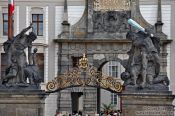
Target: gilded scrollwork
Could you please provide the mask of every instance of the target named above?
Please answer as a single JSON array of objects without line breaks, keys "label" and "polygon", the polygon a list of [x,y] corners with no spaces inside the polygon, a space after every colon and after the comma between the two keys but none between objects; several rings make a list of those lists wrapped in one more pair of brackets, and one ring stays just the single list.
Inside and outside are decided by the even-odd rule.
[{"label": "gilded scrollwork", "polygon": [[47,90],[51,91],[55,91],[57,89],[57,85],[58,83],[56,79],[55,77],[55,79],[47,83],[46,88]]},{"label": "gilded scrollwork", "polygon": [[96,68],[92,68],[91,66],[91,68],[87,70],[86,74],[86,78],[84,78],[82,77],[85,76],[78,72],[82,70],[79,70],[76,74],[75,71],[74,73],[75,69],[73,69],[74,71],[67,72],[66,74],[59,76],[50,82],[47,83],[47,91],[49,92],[53,92],[59,90],[61,90],[65,88],[77,86],[87,86],[96,87],[100,87],[104,89],[106,89],[117,92],[121,92],[122,90],[122,84],[118,81],[112,77],[106,76],[107,75],[102,75],[102,73],[97,71]]},{"label": "gilded scrollwork", "polygon": [[[105,89],[106,89],[117,92],[121,92],[122,90],[122,86],[121,82],[118,81],[112,77],[102,74],[102,72],[97,70],[97,68],[89,65],[88,62],[88,61],[84,54],[83,61],[83,63],[85,63],[85,65],[83,64],[80,64],[84,66],[83,67],[73,68],[73,69],[69,71],[64,74],[57,77],[53,80],[50,82],[48,82],[46,88],[48,92],[53,92],[61,90],[67,88],[71,87],[84,86],[99,87]],[[86,62],[84,62],[85,60]]]}]

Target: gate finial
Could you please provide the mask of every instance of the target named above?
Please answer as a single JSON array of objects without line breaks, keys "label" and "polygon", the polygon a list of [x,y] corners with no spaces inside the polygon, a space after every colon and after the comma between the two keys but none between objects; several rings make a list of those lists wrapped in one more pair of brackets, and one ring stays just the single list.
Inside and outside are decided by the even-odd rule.
[{"label": "gate finial", "polygon": [[88,65],[88,60],[85,53],[83,55],[83,59],[82,57],[79,61],[79,67],[85,70],[87,69]]}]

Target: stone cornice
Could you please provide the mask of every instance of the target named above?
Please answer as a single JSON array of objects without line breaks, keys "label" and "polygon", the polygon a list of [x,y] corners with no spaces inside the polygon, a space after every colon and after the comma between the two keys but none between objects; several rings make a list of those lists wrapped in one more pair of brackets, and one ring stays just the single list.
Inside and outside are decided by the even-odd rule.
[{"label": "stone cornice", "polygon": [[[21,3],[27,3],[28,6],[29,4],[29,6],[33,4],[37,4],[35,5],[42,4],[40,5],[44,4],[42,5],[49,4],[54,4],[56,5],[54,6],[59,5],[63,6],[64,4],[64,0],[58,0],[60,1],[56,0],[15,0],[15,5],[17,5]],[[83,6],[85,5],[85,1],[83,0],[69,0],[68,3],[69,6],[78,6],[76,5],[80,6],[78,5]],[[3,5],[7,4],[7,0],[1,0],[0,2],[2,5],[5,4]]]},{"label": "stone cornice", "polygon": [[81,39],[54,39],[54,42],[59,43],[130,43],[132,42],[126,39],[121,40],[113,39],[89,39],[83,38]]}]

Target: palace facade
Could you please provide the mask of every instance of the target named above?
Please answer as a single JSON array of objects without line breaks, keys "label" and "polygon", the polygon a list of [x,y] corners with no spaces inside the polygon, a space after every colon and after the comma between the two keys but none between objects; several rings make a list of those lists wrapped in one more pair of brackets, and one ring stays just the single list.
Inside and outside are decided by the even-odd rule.
[{"label": "palace facade", "polygon": [[[41,88],[45,89],[47,83],[59,75],[67,72],[78,65],[76,64],[85,52],[90,64],[98,68],[105,75],[111,76],[121,81],[120,74],[125,70],[118,61],[115,61],[115,58],[125,59],[128,57],[127,52],[130,47],[130,42],[126,38],[126,34],[129,28],[116,25],[111,26],[110,19],[104,18],[105,27],[100,27],[101,17],[98,11],[107,11],[105,10],[114,11],[124,9],[125,14],[132,17],[137,16],[142,20],[143,25],[148,25],[154,26],[159,20],[163,22],[162,31],[166,40],[162,51],[162,62],[161,73],[168,76],[170,80],[170,91],[175,92],[175,51],[175,31],[175,0],[161,0],[161,9],[158,9],[158,0],[131,0],[133,1],[127,0],[102,0],[100,3],[99,0],[66,0],[42,0],[15,0],[15,11],[13,17],[13,21],[14,35],[17,35],[22,29],[26,27],[32,22],[34,27],[32,31],[36,32],[38,39],[33,43],[33,48],[38,48],[37,57],[37,63],[39,67],[42,80]],[[49,95],[45,101],[45,116],[53,116],[57,109],[64,113],[71,113],[75,111],[86,109],[87,113],[92,114],[98,112],[101,103],[107,104],[111,103],[115,105],[116,110],[120,110],[120,99],[116,93],[112,93],[103,89],[100,90],[96,88],[88,87],[72,87]],[[1,64],[0,71],[1,79],[4,77],[6,64],[6,59],[3,48],[3,42],[7,41],[8,25],[8,5],[7,0],[1,0],[0,3],[0,66]],[[94,17],[91,17],[92,9],[96,13]],[[135,10],[130,15],[126,12],[130,10]],[[116,4],[111,4],[108,2],[113,2]],[[107,15],[104,12],[103,17]],[[118,22],[117,18],[113,20]],[[116,23],[111,21],[112,25]],[[107,16],[113,15],[112,14],[108,14]],[[117,5],[122,8],[116,7]],[[121,20],[121,23],[125,24]],[[136,3],[139,1],[139,4]]]}]

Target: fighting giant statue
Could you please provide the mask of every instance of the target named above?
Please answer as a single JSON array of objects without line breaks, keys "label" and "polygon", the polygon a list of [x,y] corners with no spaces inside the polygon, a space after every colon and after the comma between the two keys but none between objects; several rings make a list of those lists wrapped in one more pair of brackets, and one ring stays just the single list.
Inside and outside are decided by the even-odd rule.
[{"label": "fighting giant statue", "polygon": [[[32,28],[32,24],[29,24],[31,25],[21,31],[18,35],[12,38],[12,40],[8,40],[3,44],[4,48],[4,50],[7,56],[8,64],[7,69],[6,67],[5,77],[3,80],[2,84],[13,84],[11,85],[18,84],[31,85],[40,83],[40,79],[41,81],[38,71],[38,69],[35,62],[37,49],[35,48],[32,54],[32,43],[37,37],[35,33],[33,32],[29,32],[29,34],[26,34],[26,32]],[[27,59],[26,56],[25,49],[27,49],[28,47],[28,57]],[[27,77],[29,81],[28,83],[27,81]],[[28,62],[27,61],[28,58]]]},{"label": "fighting giant statue", "polygon": [[169,84],[169,81],[167,76],[160,75],[160,60],[159,56],[160,50],[160,39],[154,35],[153,35],[151,30],[149,29],[143,29],[145,30],[140,29],[140,31],[136,32],[128,32],[127,37],[129,39],[132,41],[132,45],[130,51],[128,52],[129,58],[130,59],[121,62],[125,68],[125,73],[124,71],[121,75],[122,80],[124,81],[124,85],[127,87],[133,87],[131,86],[142,88],[157,89],[166,89]]}]

